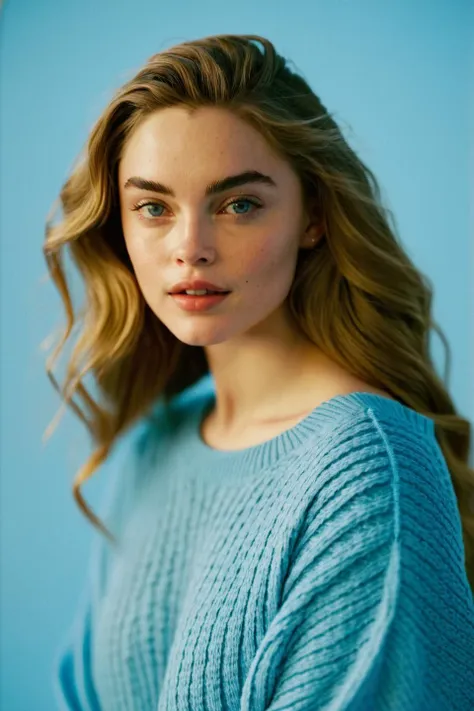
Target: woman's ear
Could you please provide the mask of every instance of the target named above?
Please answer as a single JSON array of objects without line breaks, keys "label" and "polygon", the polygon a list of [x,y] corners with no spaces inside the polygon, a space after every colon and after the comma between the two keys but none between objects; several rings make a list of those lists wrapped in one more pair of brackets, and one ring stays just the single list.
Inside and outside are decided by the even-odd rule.
[{"label": "woman's ear", "polygon": [[304,248],[311,249],[321,240],[325,233],[325,223],[323,218],[314,216],[313,218],[309,217],[307,219],[306,228],[305,228],[300,240],[300,248]]},{"label": "woman's ear", "polygon": [[319,185],[312,185],[310,189],[303,189],[303,217],[302,232],[300,240],[300,248],[313,249],[326,233],[326,227]]}]

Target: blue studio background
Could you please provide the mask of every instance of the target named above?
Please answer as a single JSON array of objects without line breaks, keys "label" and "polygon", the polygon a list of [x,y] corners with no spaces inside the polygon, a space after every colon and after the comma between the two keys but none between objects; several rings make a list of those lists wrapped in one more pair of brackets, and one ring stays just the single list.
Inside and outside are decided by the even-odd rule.
[{"label": "blue studio background", "polygon": [[[472,128],[474,124],[468,86],[473,83],[473,18],[470,0],[294,0],[291,4],[269,0],[241,0],[237,5],[219,0],[182,0],[174,3],[116,0],[6,0],[1,7],[1,170],[0,174],[1,292],[1,396],[0,541],[1,653],[0,708],[9,711],[52,711],[52,664],[58,645],[72,621],[85,579],[94,532],[73,501],[70,484],[89,451],[89,438],[73,414],[68,413],[45,446],[41,436],[60,404],[44,372],[45,353],[39,347],[48,334],[63,323],[62,305],[52,283],[47,280],[42,250],[45,217],[97,117],[117,87],[133,74],[150,55],[177,42],[218,33],[253,33],[266,35],[284,55],[291,58],[339,122],[353,146],[378,176],[387,202],[395,214],[402,239],[418,266],[431,278],[435,288],[434,316],[445,332],[452,349],[450,388],[459,411],[474,422],[473,273],[473,212],[469,197],[469,170],[473,163]],[[82,490],[97,511],[112,462]],[[444,376],[444,349],[435,333],[431,344],[439,372]]]}]

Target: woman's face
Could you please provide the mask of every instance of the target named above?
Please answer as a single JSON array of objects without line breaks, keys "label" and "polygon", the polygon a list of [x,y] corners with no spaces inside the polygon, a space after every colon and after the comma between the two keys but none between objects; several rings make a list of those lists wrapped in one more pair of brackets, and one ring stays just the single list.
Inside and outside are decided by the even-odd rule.
[{"label": "woman's face", "polygon": [[[229,111],[213,107],[203,107],[190,114],[183,106],[160,110],[149,116],[128,139],[119,166],[119,191],[122,226],[126,245],[143,296],[153,312],[179,340],[190,345],[206,346],[257,333],[262,329],[278,332],[286,315],[283,306],[293,281],[299,247],[311,245],[312,232],[308,229],[298,177],[287,163],[274,153],[260,133]],[[204,311],[184,311],[168,293],[178,281],[203,279],[231,292],[220,304]],[[209,193],[205,190],[210,184],[251,171],[268,177]],[[150,189],[139,185],[139,178],[161,184]]]}]

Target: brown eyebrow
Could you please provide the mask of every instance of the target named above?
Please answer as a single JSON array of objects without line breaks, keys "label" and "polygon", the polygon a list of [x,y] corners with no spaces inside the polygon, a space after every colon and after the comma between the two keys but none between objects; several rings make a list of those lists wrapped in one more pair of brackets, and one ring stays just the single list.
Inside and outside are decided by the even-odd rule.
[{"label": "brown eyebrow", "polygon": [[[277,188],[275,181],[269,176],[257,171],[246,171],[239,174],[226,177],[222,179],[214,181],[206,186],[205,193],[206,196],[214,195],[236,187],[251,183],[259,183],[272,186]],[[134,187],[170,196],[175,197],[174,191],[169,187],[161,183],[148,179],[137,176],[132,176],[124,183],[124,188]]]}]

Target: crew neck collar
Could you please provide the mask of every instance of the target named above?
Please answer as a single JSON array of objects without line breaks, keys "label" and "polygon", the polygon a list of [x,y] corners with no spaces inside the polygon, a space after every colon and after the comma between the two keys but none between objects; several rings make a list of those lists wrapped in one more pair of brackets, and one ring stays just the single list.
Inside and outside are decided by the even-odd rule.
[{"label": "crew neck collar", "polygon": [[193,415],[189,420],[185,439],[191,446],[190,456],[195,456],[202,462],[224,466],[227,472],[235,468],[250,473],[270,467],[278,461],[285,458],[297,449],[318,441],[319,437],[324,436],[324,432],[340,422],[360,416],[369,409],[391,422],[417,429],[422,434],[434,436],[434,421],[397,401],[378,394],[360,391],[333,397],[319,404],[306,416],[295,425],[274,437],[258,444],[243,449],[231,450],[214,449],[203,440],[201,433],[201,426],[205,418],[215,404],[215,391],[212,389],[199,395]]}]

